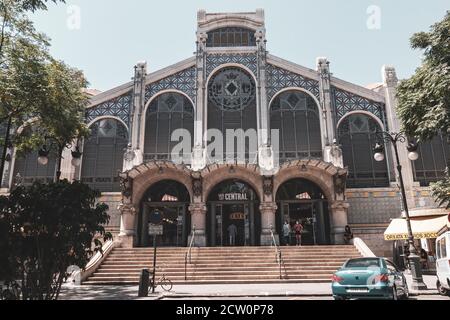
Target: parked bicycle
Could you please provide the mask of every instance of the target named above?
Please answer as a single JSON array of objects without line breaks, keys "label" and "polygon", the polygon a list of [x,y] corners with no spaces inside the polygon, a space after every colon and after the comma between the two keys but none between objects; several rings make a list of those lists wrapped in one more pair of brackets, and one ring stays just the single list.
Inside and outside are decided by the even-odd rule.
[{"label": "parked bicycle", "polygon": [[161,286],[162,289],[168,292],[172,290],[173,285],[170,279],[167,278],[163,270],[165,270],[163,268],[159,267],[155,268],[161,272],[156,272],[156,274],[161,274],[161,275],[157,280],[155,279],[156,284],[154,286],[153,282],[153,278],[150,279],[150,288],[153,288],[153,285],[156,289],[158,285]]}]

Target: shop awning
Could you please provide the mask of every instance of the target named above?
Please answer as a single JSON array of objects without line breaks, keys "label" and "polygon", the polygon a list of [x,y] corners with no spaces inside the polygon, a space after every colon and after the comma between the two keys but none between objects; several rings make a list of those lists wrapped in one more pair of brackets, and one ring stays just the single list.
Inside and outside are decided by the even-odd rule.
[{"label": "shop awning", "polygon": [[[447,226],[448,220],[447,214],[444,216],[435,216],[423,217],[411,218],[411,226],[414,238],[417,239],[428,239],[437,238],[440,231]],[[401,218],[397,219],[393,219],[388,227],[384,233],[385,240],[397,240],[408,239],[408,231],[407,226],[406,219]]]}]

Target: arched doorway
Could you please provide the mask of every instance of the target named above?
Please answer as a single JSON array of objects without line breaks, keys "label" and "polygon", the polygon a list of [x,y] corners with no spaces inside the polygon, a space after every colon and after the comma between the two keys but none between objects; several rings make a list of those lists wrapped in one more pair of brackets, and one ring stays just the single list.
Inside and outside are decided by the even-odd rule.
[{"label": "arched doorway", "polygon": [[[208,197],[207,227],[206,229],[208,246],[256,246],[260,244],[261,223],[261,219],[259,211],[259,200],[256,192],[250,185],[240,180],[233,179],[224,181],[213,188]],[[230,234],[235,233],[234,239],[230,239]],[[236,228],[233,232],[233,224]]]},{"label": "arched doorway", "polygon": [[138,225],[138,246],[144,247],[153,245],[153,237],[149,237],[149,217],[152,212],[156,210],[162,213],[163,223],[163,234],[157,236],[157,242],[158,246],[165,246],[180,247],[187,246],[187,239],[190,232],[190,215],[188,212],[188,208],[190,201],[190,196],[188,190],[182,183],[172,180],[162,180],[152,185],[146,192],[141,202],[141,207]]},{"label": "arched doorway", "polygon": [[[288,181],[282,184],[279,188],[276,195],[277,207],[277,213],[276,226],[278,234],[283,235],[282,227],[285,221],[288,221],[291,226],[291,231],[296,221],[300,221],[304,227],[302,237],[302,245],[325,245],[331,243],[330,230],[330,218],[328,212],[328,202],[321,188],[314,183],[306,179],[297,178]],[[289,243],[281,243],[285,245],[295,244],[295,235],[291,233]]]}]

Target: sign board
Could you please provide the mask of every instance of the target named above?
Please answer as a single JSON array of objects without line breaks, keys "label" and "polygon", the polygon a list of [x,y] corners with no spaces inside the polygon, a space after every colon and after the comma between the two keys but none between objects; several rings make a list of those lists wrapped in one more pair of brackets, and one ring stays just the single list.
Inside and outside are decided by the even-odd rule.
[{"label": "sign board", "polygon": [[163,235],[163,225],[157,225],[149,223],[149,235]]},{"label": "sign board", "polygon": [[219,201],[247,201],[248,199],[248,197],[246,193],[219,193],[218,196]]},{"label": "sign board", "polygon": [[231,213],[230,215],[230,219],[233,220],[244,220],[245,218],[245,214],[240,212],[234,212],[236,213]]},{"label": "sign board", "polygon": [[161,224],[163,219],[163,215],[162,212],[157,209],[156,209],[152,211],[149,216],[149,223],[156,225]]}]

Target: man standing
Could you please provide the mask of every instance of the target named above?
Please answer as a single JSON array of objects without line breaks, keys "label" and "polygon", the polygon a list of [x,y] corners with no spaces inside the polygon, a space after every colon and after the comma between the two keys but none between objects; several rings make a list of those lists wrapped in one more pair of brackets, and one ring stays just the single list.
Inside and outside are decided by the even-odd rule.
[{"label": "man standing", "polygon": [[283,226],[283,236],[285,245],[288,246],[290,241],[290,236],[291,228],[289,223],[287,222],[289,221],[285,221],[284,225]]},{"label": "man standing", "polygon": [[227,229],[229,237],[229,245],[234,247],[236,238],[237,233],[237,229],[236,225],[232,224],[230,225],[229,225]]},{"label": "man standing", "polygon": [[301,234],[303,230],[303,226],[302,225],[299,221],[296,221],[296,223],[294,227],[294,229],[296,236],[296,244],[297,246],[301,246]]}]

